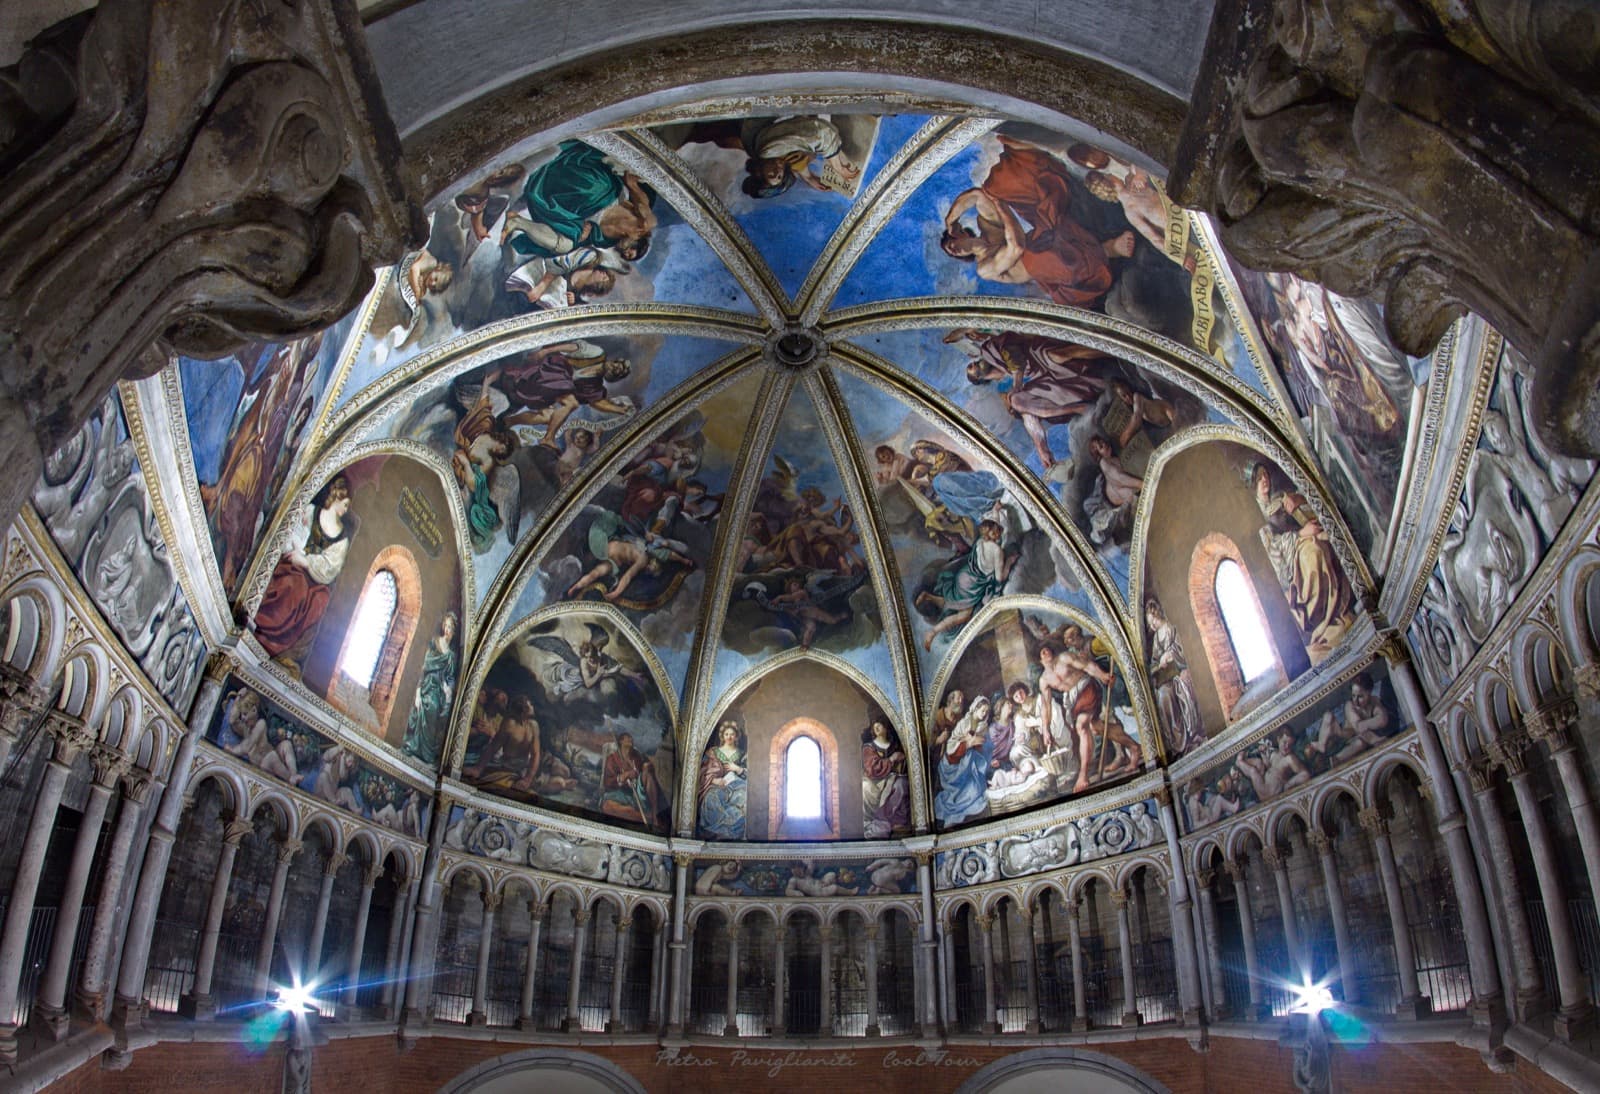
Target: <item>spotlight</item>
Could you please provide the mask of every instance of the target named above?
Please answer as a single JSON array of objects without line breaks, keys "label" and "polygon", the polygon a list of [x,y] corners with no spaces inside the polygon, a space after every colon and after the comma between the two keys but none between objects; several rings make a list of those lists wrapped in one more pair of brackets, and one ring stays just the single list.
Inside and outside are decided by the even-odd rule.
[{"label": "spotlight", "polygon": [[277,986],[272,1005],[281,1011],[303,1014],[316,1010],[316,1002],[314,996],[314,986],[297,984],[290,986]]},{"label": "spotlight", "polygon": [[1308,984],[1291,987],[1296,997],[1292,1012],[1316,1015],[1335,1006],[1335,1000],[1330,990],[1322,983]]}]

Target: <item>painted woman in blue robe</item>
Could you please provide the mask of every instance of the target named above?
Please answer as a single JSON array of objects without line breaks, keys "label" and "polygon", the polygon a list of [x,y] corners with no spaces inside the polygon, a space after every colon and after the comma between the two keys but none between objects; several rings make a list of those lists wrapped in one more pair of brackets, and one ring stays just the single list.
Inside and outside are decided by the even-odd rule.
[{"label": "painted woman in blue robe", "polygon": [[450,610],[442,617],[438,635],[429,642],[423,661],[422,672],[411,711],[408,716],[403,746],[406,752],[424,764],[437,764],[457,678],[458,660],[455,642],[458,623],[456,613]]},{"label": "painted woman in blue robe", "polygon": [[725,720],[718,729],[718,741],[707,750],[701,764],[698,785],[699,832],[702,837],[733,839],[744,839],[748,789],[746,753],[738,723]]},{"label": "painted woman in blue robe", "polygon": [[934,814],[942,826],[950,827],[982,813],[987,807],[986,795],[990,755],[988,732],[990,700],[981,695],[974,698],[966,714],[952,730],[936,767],[940,789],[934,801]]}]

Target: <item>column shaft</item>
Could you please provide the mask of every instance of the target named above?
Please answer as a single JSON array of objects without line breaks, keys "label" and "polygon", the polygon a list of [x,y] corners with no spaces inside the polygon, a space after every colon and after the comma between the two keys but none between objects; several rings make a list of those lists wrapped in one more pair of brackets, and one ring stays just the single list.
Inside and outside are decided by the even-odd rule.
[{"label": "column shaft", "polygon": [[624,1031],[624,1025],[622,1010],[622,996],[629,954],[629,941],[631,930],[631,919],[625,916],[618,919],[613,964],[610,1001],[610,1011],[606,1032],[619,1033]]},{"label": "column shaft", "polygon": [[832,950],[832,938],[834,927],[830,924],[824,924],[819,930],[821,945],[821,974],[820,981],[822,989],[821,1008],[820,1035],[826,1038],[833,1036],[834,964]]},{"label": "column shaft", "polygon": [[582,1029],[580,1002],[582,967],[584,959],[589,913],[581,909],[575,909],[574,914],[575,927],[572,960],[570,964],[567,1001],[567,1012],[563,1027],[563,1032],[578,1032]]},{"label": "column shaft", "polygon": [[382,864],[371,864],[364,871],[358,902],[355,922],[351,937],[351,946],[346,969],[342,1000],[346,1007],[356,1006],[362,975],[362,964],[370,915],[370,907],[374,886],[382,871]]},{"label": "column shaft", "polygon": [[1208,976],[1211,986],[1211,1016],[1215,1019],[1225,1016],[1229,1010],[1222,968],[1219,927],[1213,883],[1214,870],[1207,870],[1197,876],[1197,886],[1200,897],[1199,905],[1206,951]]},{"label": "column shaft", "polygon": [[393,1006],[396,984],[399,974],[400,946],[406,917],[404,899],[405,888],[397,884],[394,894],[394,901],[391,911],[389,928],[385,946],[383,980],[380,990],[380,1005],[383,1009],[386,1017],[394,1017]]},{"label": "column shaft", "polygon": [[1348,1004],[1358,1003],[1357,969],[1349,931],[1348,917],[1332,841],[1323,832],[1312,832],[1312,842],[1318,855],[1334,931],[1341,986],[1341,999]]},{"label": "column shaft", "polygon": [[270,890],[254,970],[252,993],[257,1000],[266,1000],[277,933],[282,915],[284,894],[288,873],[294,857],[300,848],[301,841],[292,837],[281,840],[277,856],[277,863]]},{"label": "column shaft", "polygon": [[482,912],[473,993],[473,1005],[465,1023],[470,1026],[485,1026],[488,1020],[486,1010],[490,959],[492,950],[496,911],[502,901],[498,894],[482,891]]},{"label": "column shaft", "polygon": [[740,923],[734,922],[727,926],[728,948],[728,960],[726,990],[724,1036],[736,1037],[739,1031],[737,1022],[740,934]]},{"label": "column shaft", "polygon": [[536,980],[538,973],[539,951],[545,907],[542,903],[530,902],[528,906],[530,918],[529,932],[524,975],[521,987],[517,1025],[519,1029],[529,1030],[537,1028],[534,1012]]},{"label": "column shaft", "polygon": [[872,1037],[880,1036],[878,985],[878,923],[875,921],[866,928],[866,965],[867,1015],[866,1036]]},{"label": "column shaft", "polygon": [[1074,1017],[1073,1028],[1078,1031],[1086,1031],[1088,1027],[1083,957],[1081,941],[1081,898],[1074,898],[1068,906],[1069,936],[1072,968]]},{"label": "column shaft", "polygon": [[80,973],[77,1000],[78,1011],[88,1020],[97,1021],[103,1017],[113,950],[123,918],[119,908],[120,898],[144,810],[144,802],[152,784],[142,777],[126,777],[126,781],[116,824],[101,872],[99,891],[91,924],[88,944]]},{"label": "column shaft", "polygon": [[985,1013],[984,1032],[988,1034],[997,1034],[1000,1030],[998,1015],[995,977],[994,932],[994,917],[990,915],[980,915],[977,919],[982,939],[982,953],[984,984]]},{"label": "column shaft", "polygon": [[89,877],[105,816],[121,766],[108,763],[102,770],[102,760],[97,757],[97,777],[90,791],[79,825],[64,890],[59,905],[50,952],[33,1010],[33,1020],[55,1041],[63,1040],[68,1030],[68,1014],[65,1004],[68,977]]},{"label": "column shaft", "polygon": [[345,860],[345,855],[335,853],[329,857],[319,889],[318,900],[300,974],[305,982],[320,982],[321,956],[334,883],[338,870]]},{"label": "column shaft", "polygon": [[1268,1015],[1262,1003],[1259,963],[1256,950],[1254,925],[1244,864],[1233,860],[1228,860],[1224,865],[1234,885],[1245,959],[1248,983],[1248,997],[1252,1017],[1263,1018]]},{"label": "column shaft", "polygon": [[190,992],[180,1003],[180,1013],[200,1021],[214,1017],[216,1006],[211,990],[221,923],[226,906],[226,898],[240,841],[253,830],[249,821],[235,819],[224,827],[224,836],[200,940],[195,976]]},{"label": "column shaft", "polygon": [[1518,873],[1511,865],[1515,861],[1505,819],[1494,790],[1492,766],[1480,762],[1468,770],[1491,862],[1496,866],[1496,879],[1500,889],[1502,919],[1512,957],[1511,966],[1518,1018],[1524,1020],[1548,1008],[1548,1000],[1532,937],[1531,926]]},{"label": "column shaft", "polygon": [[18,999],[22,967],[40,875],[64,787],[71,768],[73,753],[64,750],[58,741],[56,753],[48,763],[39,789],[19,860],[0,940],[0,1017],[0,1065],[15,1062],[17,1052],[16,1031],[10,1020]]},{"label": "column shaft", "polygon": [[773,981],[774,987],[772,1035],[781,1036],[787,1032],[785,1011],[787,971],[786,966],[786,923],[779,922],[776,932],[775,961]]},{"label": "column shaft", "polygon": [[666,934],[665,925],[657,915],[652,920],[652,941],[650,975],[650,989],[646,1025],[647,1030],[659,1032],[662,1022],[662,1001],[665,973],[665,961],[664,957]]},{"label": "column shaft", "polygon": [[1272,870],[1287,953],[1288,967],[1285,974],[1303,984],[1309,983],[1309,971],[1301,950],[1296,913],[1294,906],[1292,885],[1289,878],[1287,864],[1288,854],[1276,847],[1267,847],[1263,853],[1263,859]]},{"label": "column shaft", "polygon": [[1112,899],[1117,911],[1117,917],[1125,1011],[1121,1019],[1124,1026],[1139,1026],[1143,1021],[1138,1009],[1134,967],[1134,960],[1128,904],[1129,900],[1127,889],[1112,890]]},{"label": "column shaft", "polygon": [[1420,1004],[1420,993],[1417,980],[1415,956],[1405,909],[1401,884],[1386,821],[1376,809],[1367,809],[1361,813],[1361,824],[1369,831],[1379,862],[1380,877],[1390,921],[1396,957],[1397,973],[1401,998],[1397,1010],[1397,1015],[1415,1017]]},{"label": "column shaft", "polygon": [[1036,944],[1034,924],[1034,916],[1030,908],[1024,908],[1020,919],[1024,928],[1024,974],[1026,979],[1025,990],[1025,1031],[1030,1034],[1037,1034],[1041,1031],[1038,982]]}]

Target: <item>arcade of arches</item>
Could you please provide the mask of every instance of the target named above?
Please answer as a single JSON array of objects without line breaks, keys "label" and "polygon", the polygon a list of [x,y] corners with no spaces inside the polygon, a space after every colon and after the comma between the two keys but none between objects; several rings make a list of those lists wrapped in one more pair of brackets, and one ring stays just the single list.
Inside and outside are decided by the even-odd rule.
[{"label": "arcade of arches", "polygon": [[1600,19],[1581,4],[1068,1],[979,17],[953,3],[589,5],[583,19],[460,0],[226,7],[190,0],[54,0],[0,18],[0,521],[0,1058],[13,1089],[749,1090],[807,1082],[913,1090],[1600,1090],[1600,509],[1595,176],[1600,157]]}]

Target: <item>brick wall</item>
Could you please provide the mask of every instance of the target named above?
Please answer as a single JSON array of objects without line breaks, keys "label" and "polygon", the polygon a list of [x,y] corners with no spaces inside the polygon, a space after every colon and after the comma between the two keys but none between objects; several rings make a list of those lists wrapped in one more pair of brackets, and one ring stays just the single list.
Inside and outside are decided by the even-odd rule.
[{"label": "brick wall", "polygon": [[[987,1046],[955,1047],[941,1066],[917,1060],[918,1049],[904,1046],[794,1054],[799,1060],[771,1079],[766,1062],[787,1055],[789,1050],[755,1047],[744,1050],[697,1046],[686,1051],[694,1063],[664,1064],[655,1045],[595,1046],[588,1048],[633,1074],[651,1093],[736,1094],[772,1089],[824,1089],[830,1094],[949,1094],[977,1070],[1012,1050]],[[51,1088],[64,1094],[151,1094],[175,1091],[216,1091],[231,1094],[279,1094],[282,1068],[282,1046],[253,1053],[241,1045],[168,1043],[139,1051],[126,1071],[101,1071],[97,1062],[85,1065]],[[433,1091],[470,1067],[526,1046],[452,1038],[428,1038],[403,1052],[394,1038],[384,1036],[330,1042],[314,1050],[314,1089],[339,1094]],[[1516,1094],[1556,1094],[1566,1089],[1528,1064],[1505,1076],[1488,1072],[1474,1052],[1452,1044],[1431,1043],[1334,1050],[1334,1088],[1343,1092],[1452,1091]],[[1196,1054],[1183,1039],[1169,1038],[1092,1045],[1092,1050],[1121,1059],[1182,1094],[1293,1094],[1290,1051],[1269,1040],[1214,1038],[1208,1054]],[[804,1065],[806,1060],[826,1060],[836,1066]]]}]

